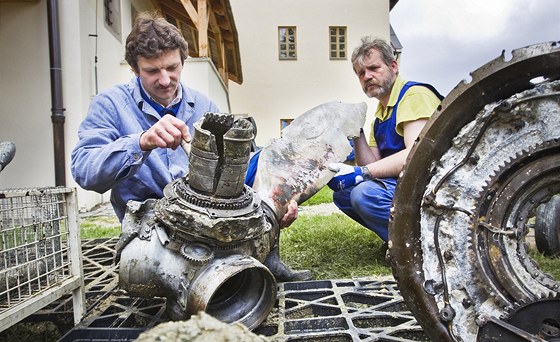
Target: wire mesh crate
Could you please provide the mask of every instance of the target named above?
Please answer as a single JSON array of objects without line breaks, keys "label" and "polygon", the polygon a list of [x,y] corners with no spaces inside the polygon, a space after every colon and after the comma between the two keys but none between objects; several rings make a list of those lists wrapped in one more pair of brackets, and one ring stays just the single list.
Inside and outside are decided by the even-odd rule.
[{"label": "wire mesh crate", "polygon": [[43,307],[67,294],[72,293],[73,301],[74,322],[78,323],[85,314],[85,298],[76,194],[75,189],[61,187],[0,190],[0,332],[37,311]]}]

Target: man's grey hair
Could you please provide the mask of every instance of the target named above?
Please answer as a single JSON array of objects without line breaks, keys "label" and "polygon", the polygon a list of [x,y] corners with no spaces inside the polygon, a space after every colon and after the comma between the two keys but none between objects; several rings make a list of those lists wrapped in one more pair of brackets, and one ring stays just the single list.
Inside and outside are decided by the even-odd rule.
[{"label": "man's grey hair", "polygon": [[384,40],[379,38],[372,38],[368,36],[362,38],[362,42],[360,46],[355,49],[352,55],[351,60],[354,71],[357,71],[357,66],[364,65],[364,59],[368,57],[371,54],[372,50],[376,50],[380,52],[383,61],[389,66],[396,59],[392,46]]}]

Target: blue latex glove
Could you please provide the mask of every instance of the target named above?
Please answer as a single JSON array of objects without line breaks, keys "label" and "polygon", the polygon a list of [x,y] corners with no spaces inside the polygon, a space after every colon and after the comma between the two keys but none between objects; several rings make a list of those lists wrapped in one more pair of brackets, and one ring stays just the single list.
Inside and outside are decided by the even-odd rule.
[{"label": "blue latex glove", "polygon": [[353,166],[342,163],[335,163],[328,166],[329,170],[336,172],[335,176],[329,181],[327,185],[334,191],[339,191],[355,185],[363,181],[364,179],[362,171],[360,166]]}]

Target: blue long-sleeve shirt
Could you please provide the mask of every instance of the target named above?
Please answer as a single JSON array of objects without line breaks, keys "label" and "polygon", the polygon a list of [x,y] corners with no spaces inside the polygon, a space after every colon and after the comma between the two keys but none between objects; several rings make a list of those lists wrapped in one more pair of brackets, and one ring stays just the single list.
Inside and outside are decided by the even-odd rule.
[{"label": "blue long-sleeve shirt", "polygon": [[[181,148],[175,150],[160,148],[145,152],[141,150],[139,142],[140,135],[158,121],[161,117],[142,97],[135,77],[130,83],[115,86],[95,96],[90,104],[87,115],[78,130],[79,140],[71,155],[71,169],[74,180],[83,188],[101,193],[111,189],[111,202],[118,218],[122,221],[128,200],[143,201],[150,198],[163,198],[163,188],[170,182],[188,173],[188,157]],[[182,101],[176,117],[184,121],[192,134],[194,124],[207,112],[219,112],[218,108],[209,98],[197,91],[182,84]]]}]

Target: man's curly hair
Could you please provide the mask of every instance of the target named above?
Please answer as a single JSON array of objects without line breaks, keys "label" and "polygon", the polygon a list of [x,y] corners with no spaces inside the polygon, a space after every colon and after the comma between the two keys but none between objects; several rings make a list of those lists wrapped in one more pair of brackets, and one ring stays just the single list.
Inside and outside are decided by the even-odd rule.
[{"label": "man's curly hair", "polygon": [[182,64],[188,55],[188,45],[179,30],[172,24],[168,22],[156,12],[142,12],[136,17],[132,30],[128,36],[126,42],[125,59],[135,72],[138,72],[138,57],[141,56],[147,59],[158,57],[163,53],[177,49],[179,49]]}]

